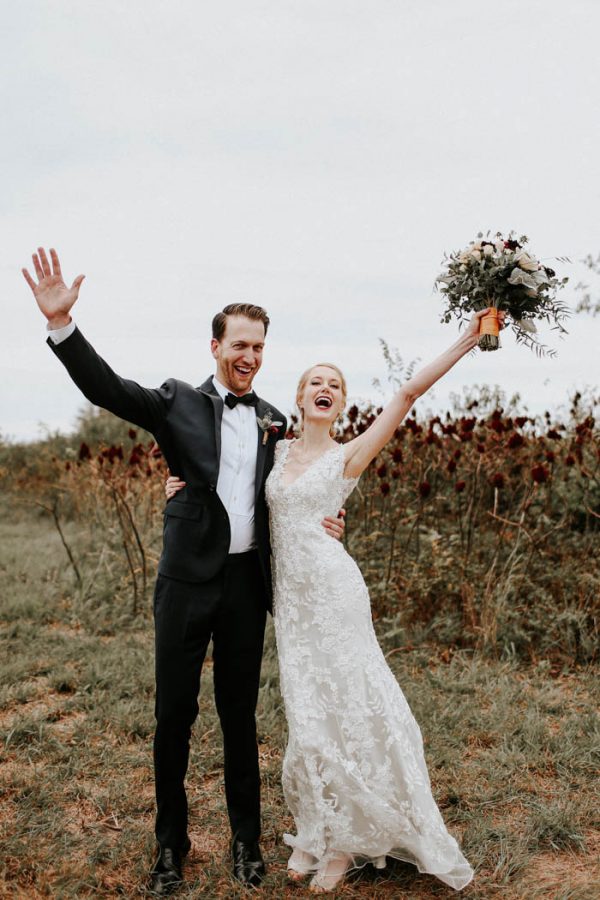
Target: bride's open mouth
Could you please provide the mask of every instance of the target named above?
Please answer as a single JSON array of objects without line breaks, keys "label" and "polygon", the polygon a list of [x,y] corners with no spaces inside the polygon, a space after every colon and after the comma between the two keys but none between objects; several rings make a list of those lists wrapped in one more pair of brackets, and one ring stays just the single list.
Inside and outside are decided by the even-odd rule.
[{"label": "bride's open mouth", "polygon": [[315,400],[315,404],[318,408],[323,409],[327,409],[331,408],[332,404],[332,400],[328,397],[324,396],[320,396]]}]

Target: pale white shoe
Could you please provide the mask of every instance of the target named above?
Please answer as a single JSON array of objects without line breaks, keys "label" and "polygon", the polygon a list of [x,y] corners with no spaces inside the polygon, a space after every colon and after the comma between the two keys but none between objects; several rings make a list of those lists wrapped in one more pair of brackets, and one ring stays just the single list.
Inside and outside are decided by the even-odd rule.
[{"label": "pale white shoe", "polygon": [[332,891],[342,883],[351,863],[351,857],[346,854],[341,853],[330,859],[315,875],[310,882],[309,891],[313,893],[326,893]]},{"label": "pale white shoe", "polygon": [[295,847],[287,863],[287,875],[290,880],[296,882],[303,881],[314,868],[315,861],[315,857]]}]

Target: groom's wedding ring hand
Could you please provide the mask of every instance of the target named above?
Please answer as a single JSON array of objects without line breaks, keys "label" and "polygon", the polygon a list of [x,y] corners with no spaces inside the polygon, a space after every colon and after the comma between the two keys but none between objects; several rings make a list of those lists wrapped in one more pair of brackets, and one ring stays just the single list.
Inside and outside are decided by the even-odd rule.
[{"label": "groom's wedding ring hand", "polygon": [[182,480],[177,476],[169,476],[165,483],[165,491],[166,499],[169,500],[177,494],[180,490],[186,486],[186,482]]},{"label": "groom's wedding ring hand", "polygon": [[341,509],[338,514],[338,518],[332,517],[325,517],[321,523],[327,533],[334,538],[338,540],[341,540],[344,534],[345,528],[345,523],[344,518],[346,514],[346,509]]},{"label": "groom's wedding ring hand", "polygon": [[55,249],[49,249],[51,264],[43,247],[39,247],[36,253],[31,256],[37,279],[37,283],[26,268],[22,268],[22,273],[33,293],[41,311],[54,328],[62,327],[70,322],[70,310],[78,298],[79,290],[85,276],[81,274],[75,278],[69,289],[63,279],[58,255]]}]

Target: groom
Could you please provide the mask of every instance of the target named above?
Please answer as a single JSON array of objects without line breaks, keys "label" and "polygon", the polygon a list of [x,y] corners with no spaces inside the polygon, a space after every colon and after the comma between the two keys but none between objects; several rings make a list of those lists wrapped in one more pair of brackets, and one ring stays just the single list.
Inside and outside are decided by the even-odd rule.
[{"label": "groom", "polygon": [[[258,886],[266,872],[258,842],[260,831],[260,789],[255,717],[266,614],[271,608],[270,543],[264,484],[273,464],[275,445],[286,434],[286,417],[251,391],[253,379],[260,368],[269,321],[265,309],[249,304],[231,304],[213,318],[211,347],[217,373],[198,388],[170,378],[159,389],[148,389],[117,375],[84,338],[69,316],[84,277],[79,275],[69,289],[63,281],[57,252],[41,248],[32,256],[37,280],[24,268],[22,272],[48,322],[48,343],[88,400],[153,433],[171,470],[183,479],[187,486],[166,504],[162,550],[154,596],[156,687],[154,758],[157,810],[155,830],[159,854],[150,876],[150,890],[158,897],[173,893],[182,883],[182,862],[191,847],[187,831],[187,802],[184,783],[188,762],[191,728],[197,716],[200,675],[208,644],[213,641],[215,700],[223,734],[226,801],[232,832],[233,875],[245,885]],[[335,538],[343,533],[342,519],[325,519],[322,526]]]}]

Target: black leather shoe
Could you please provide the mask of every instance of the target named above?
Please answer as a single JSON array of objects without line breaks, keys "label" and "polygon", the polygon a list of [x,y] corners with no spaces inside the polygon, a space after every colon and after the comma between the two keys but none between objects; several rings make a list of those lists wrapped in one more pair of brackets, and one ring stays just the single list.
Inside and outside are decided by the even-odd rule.
[{"label": "black leather shoe", "polygon": [[265,866],[258,843],[259,842],[245,842],[238,839],[234,839],[232,845],[233,869],[233,873],[236,879],[246,886],[258,887],[261,883],[265,875]]},{"label": "black leather shoe", "polygon": [[188,838],[183,847],[179,850],[159,845],[159,853],[150,875],[149,890],[152,896],[164,897],[174,893],[183,884],[182,867],[183,859],[191,849],[191,843]]}]

